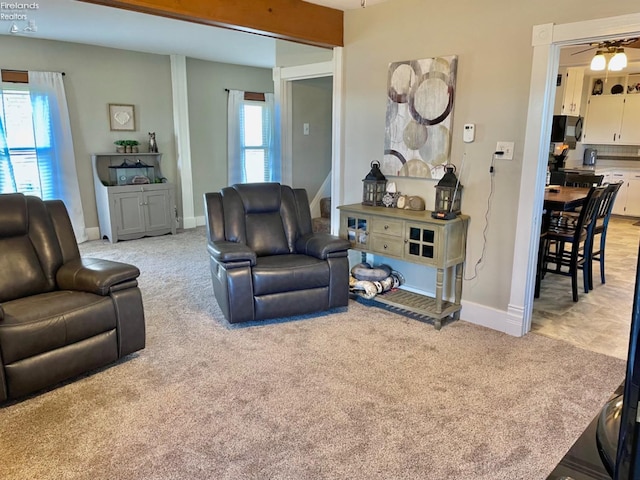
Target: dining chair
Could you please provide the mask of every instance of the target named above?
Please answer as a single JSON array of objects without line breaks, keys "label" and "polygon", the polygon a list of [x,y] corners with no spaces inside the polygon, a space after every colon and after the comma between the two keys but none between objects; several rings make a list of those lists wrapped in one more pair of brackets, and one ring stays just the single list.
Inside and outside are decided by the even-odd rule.
[{"label": "dining chair", "polygon": [[[604,176],[605,175],[577,174],[579,173],[566,173],[564,180],[564,186],[588,188],[594,186],[601,186]],[[562,224],[573,223],[575,225],[581,207],[577,207],[576,209],[568,212],[551,212],[550,218],[551,224]]]},{"label": "dining chair", "polygon": [[[605,284],[605,254],[606,236],[609,222],[616,197],[624,181],[622,180],[616,183],[608,184],[601,201],[597,215],[594,222],[593,231],[590,248],[590,257],[591,261],[598,261],[600,268],[601,283]],[[593,290],[593,270],[590,263],[589,274],[589,287]],[[596,235],[600,235],[598,249],[594,250],[596,241],[595,240]]]},{"label": "dining chair", "polygon": [[573,173],[567,173],[564,180],[564,186],[584,187],[601,186],[604,176],[603,175],[579,174]]},{"label": "dining chair", "polygon": [[[578,271],[583,270],[584,293],[589,293],[589,281],[591,257],[590,252],[596,216],[599,210],[600,203],[607,186],[597,186],[590,189],[575,226],[563,223],[550,226],[545,238],[542,239],[543,259],[539,278],[546,273],[560,274],[571,277],[572,291],[573,302],[578,302]],[[555,268],[549,268],[549,264],[554,264]],[[571,245],[571,249],[566,249],[567,244]]]}]

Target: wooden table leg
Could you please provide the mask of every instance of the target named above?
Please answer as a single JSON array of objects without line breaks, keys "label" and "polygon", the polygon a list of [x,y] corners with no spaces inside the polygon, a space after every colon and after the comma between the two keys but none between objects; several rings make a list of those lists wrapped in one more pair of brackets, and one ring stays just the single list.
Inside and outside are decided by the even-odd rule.
[{"label": "wooden table leg", "polygon": [[436,278],[436,290],[435,294],[436,306],[436,313],[440,314],[442,312],[443,294],[444,269],[438,267]]}]

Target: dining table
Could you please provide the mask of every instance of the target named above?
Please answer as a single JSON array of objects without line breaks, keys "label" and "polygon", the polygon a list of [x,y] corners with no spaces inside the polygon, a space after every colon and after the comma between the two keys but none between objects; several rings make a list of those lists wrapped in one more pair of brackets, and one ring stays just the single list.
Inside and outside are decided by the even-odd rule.
[{"label": "dining table", "polygon": [[587,187],[578,187],[558,185],[550,185],[545,188],[543,208],[542,229],[543,232],[547,230],[550,224],[552,212],[562,212],[573,211],[584,203],[591,189]]},{"label": "dining table", "polygon": [[577,187],[557,185],[550,185],[545,188],[543,207],[548,215],[552,211],[571,211],[583,204],[587,197],[590,190],[588,187]]}]

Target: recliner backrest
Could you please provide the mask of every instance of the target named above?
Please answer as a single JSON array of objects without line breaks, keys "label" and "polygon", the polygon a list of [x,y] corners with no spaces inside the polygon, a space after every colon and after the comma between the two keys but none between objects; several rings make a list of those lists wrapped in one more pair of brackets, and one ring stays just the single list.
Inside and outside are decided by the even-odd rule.
[{"label": "recliner backrest", "polygon": [[51,218],[44,202],[40,198],[19,194],[1,194],[0,199],[0,273],[0,302],[51,291],[56,289],[56,274],[63,261],[63,256]]},{"label": "recliner backrest", "polygon": [[222,189],[222,202],[224,215],[225,233],[226,240],[239,242],[247,244],[258,256],[295,253],[295,243],[300,234],[298,223],[298,213],[295,196],[291,188],[277,183],[256,183],[254,184],[239,184]]}]

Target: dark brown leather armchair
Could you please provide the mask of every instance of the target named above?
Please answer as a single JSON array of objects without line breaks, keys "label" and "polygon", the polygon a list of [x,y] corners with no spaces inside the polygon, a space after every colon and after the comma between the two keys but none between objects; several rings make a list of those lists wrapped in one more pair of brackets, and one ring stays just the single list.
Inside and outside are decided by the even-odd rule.
[{"label": "dark brown leather armchair", "polygon": [[348,305],[349,279],[347,251],[350,246],[348,241],[323,233],[313,233],[308,199],[305,189],[294,189],[277,183],[238,184],[223,189],[218,193],[206,193],[204,197],[207,220],[208,246],[214,291],[219,306],[230,323],[283,317],[320,311]]},{"label": "dark brown leather armchair", "polygon": [[18,194],[2,194],[0,201],[0,401],[23,396],[80,374],[106,365],[145,347],[145,327],[142,300],[136,280],[140,272],[135,266],[99,259],[81,258],[65,206],[60,200],[42,202],[39,198]]}]

